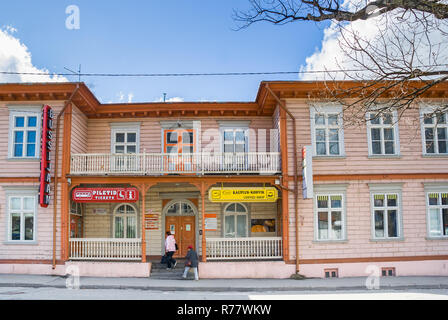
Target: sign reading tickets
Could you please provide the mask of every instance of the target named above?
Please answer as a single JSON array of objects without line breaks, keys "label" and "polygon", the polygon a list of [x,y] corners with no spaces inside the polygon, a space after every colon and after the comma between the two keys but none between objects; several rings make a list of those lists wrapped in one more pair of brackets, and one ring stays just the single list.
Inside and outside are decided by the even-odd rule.
[{"label": "sign reading tickets", "polygon": [[232,202],[236,201],[241,202],[273,202],[277,201],[278,197],[278,192],[276,188],[272,187],[264,187],[242,188],[227,188],[211,188],[209,194],[209,198],[211,202]]},{"label": "sign reading tickets", "polygon": [[87,203],[91,202],[93,203],[114,202],[137,202],[139,198],[139,191],[135,188],[78,188],[73,191],[73,201],[81,203]]}]

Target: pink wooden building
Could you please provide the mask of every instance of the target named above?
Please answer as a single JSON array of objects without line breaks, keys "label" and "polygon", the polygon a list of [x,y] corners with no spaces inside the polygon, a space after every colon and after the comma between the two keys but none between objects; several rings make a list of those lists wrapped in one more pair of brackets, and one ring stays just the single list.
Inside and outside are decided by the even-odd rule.
[{"label": "pink wooden building", "polygon": [[[68,265],[79,268],[81,275],[122,276],[150,276],[152,263],[158,263],[164,252],[164,234],[171,230],[179,244],[178,257],[185,256],[187,246],[193,246],[201,256],[200,277],[205,278],[287,278],[296,273],[310,277],[389,275],[448,275],[448,121],[446,112],[437,118],[424,117],[437,105],[446,102],[448,87],[444,83],[430,90],[422,100],[400,118],[392,112],[358,126],[345,125],[342,106],[308,98],[325,87],[321,82],[262,82],[254,102],[206,102],[101,104],[84,83],[36,84],[0,84],[0,128],[4,138],[0,146],[0,273],[66,274]],[[42,111],[46,104],[54,111],[51,151],[50,205],[46,208],[39,205]],[[304,172],[302,154],[305,148],[308,154]]]}]

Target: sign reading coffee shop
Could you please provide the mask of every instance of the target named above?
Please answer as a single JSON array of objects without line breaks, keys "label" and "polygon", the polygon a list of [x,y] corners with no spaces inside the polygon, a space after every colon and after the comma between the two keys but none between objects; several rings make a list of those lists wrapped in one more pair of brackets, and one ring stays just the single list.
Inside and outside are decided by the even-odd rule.
[{"label": "sign reading coffee shop", "polygon": [[263,187],[241,188],[228,188],[224,187],[222,188],[211,188],[209,192],[209,198],[211,202],[232,202],[236,201],[241,202],[273,202],[277,201],[278,197],[278,192],[276,188],[272,187]]},{"label": "sign reading coffee shop", "polygon": [[139,199],[139,191],[135,188],[78,188],[73,191],[73,201],[81,203],[100,203],[123,202],[137,202]]}]

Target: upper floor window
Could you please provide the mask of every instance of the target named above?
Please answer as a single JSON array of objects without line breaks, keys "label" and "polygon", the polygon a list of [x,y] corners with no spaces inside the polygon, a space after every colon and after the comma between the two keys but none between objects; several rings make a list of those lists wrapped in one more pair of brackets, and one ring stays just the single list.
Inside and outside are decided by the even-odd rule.
[{"label": "upper floor window", "polygon": [[33,111],[11,111],[10,115],[9,152],[10,158],[39,158],[40,132],[39,130],[40,126],[40,113]]},{"label": "upper floor window", "polygon": [[314,156],[339,156],[344,155],[343,133],[342,112],[342,107],[321,107],[319,108],[311,107],[311,122],[312,136],[313,152]]},{"label": "upper floor window", "polygon": [[111,153],[116,154],[134,154],[139,153],[139,142],[140,128],[140,124],[124,123],[111,123]]},{"label": "upper floor window", "polygon": [[399,155],[398,125],[397,122],[397,116],[395,111],[391,112],[385,112],[380,114],[372,113],[368,113],[367,118],[368,139],[369,145],[369,155]]},{"label": "upper floor window", "polygon": [[223,129],[223,149],[224,153],[242,153],[247,152],[247,129],[228,128]]},{"label": "upper floor window", "polygon": [[424,143],[424,154],[448,154],[448,112],[436,114],[433,112],[423,112],[423,116],[422,127]]}]

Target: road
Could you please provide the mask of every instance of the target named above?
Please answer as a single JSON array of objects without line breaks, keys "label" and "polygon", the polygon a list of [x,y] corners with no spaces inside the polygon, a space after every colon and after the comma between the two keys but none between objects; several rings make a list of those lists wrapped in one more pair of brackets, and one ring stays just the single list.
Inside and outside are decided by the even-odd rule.
[{"label": "road", "polygon": [[329,292],[319,291],[302,291],[290,292],[286,291],[278,292],[205,292],[191,291],[169,292],[145,290],[123,289],[87,289],[75,290],[55,288],[31,288],[9,287],[0,287],[0,300],[386,300],[448,300],[448,290],[444,289],[416,290],[393,290],[389,291],[383,290],[343,291],[333,291]]}]

